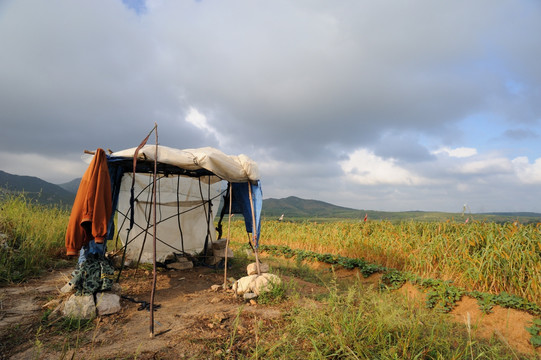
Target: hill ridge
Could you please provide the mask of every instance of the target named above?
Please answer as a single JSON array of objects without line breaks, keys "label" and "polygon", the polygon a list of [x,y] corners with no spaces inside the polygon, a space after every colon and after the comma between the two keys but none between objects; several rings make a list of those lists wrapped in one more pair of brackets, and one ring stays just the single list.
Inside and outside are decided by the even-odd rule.
[{"label": "hill ridge", "polygon": [[4,171],[0,170],[0,190],[5,193],[25,193],[30,199],[35,200],[39,203],[49,205],[71,206],[75,198],[75,194],[74,193],[64,189],[60,185],[53,184],[34,176],[18,175],[11,174]]}]

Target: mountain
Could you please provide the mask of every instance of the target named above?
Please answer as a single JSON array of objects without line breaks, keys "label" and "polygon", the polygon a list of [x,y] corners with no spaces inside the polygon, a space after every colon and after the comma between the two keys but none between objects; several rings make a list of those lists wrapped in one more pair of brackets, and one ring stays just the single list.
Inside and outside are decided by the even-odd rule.
[{"label": "mountain", "polygon": [[77,178],[69,182],[61,184],[58,184],[58,186],[71,193],[76,194],[78,190],[80,184],[81,178]]},{"label": "mountain", "polygon": [[[407,221],[411,220],[420,221],[461,221],[470,220],[497,222],[512,222],[518,220],[521,224],[541,222],[541,214],[530,212],[506,212],[475,214],[415,211],[397,212],[391,212],[355,209],[333,205],[322,201],[302,199],[294,196],[281,199],[268,198],[263,200],[262,218],[268,220],[278,219],[284,213],[284,221],[301,221],[305,220],[318,221],[352,220],[359,221],[363,220],[366,215],[371,220]],[[69,182],[57,185],[47,182],[36,177],[13,175],[0,170],[0,197],[5,193],[16,193],[23,192],[30,198],[42,204],[50,204],[71,207],[81,179],[75,179]]]},{"label": "mountain", "polygon": [[317,221],[350,220],[362,220],[366,215],[369,220],[407,221],[411,220],[420,221],[446,221],[448,220],[460,222],[466,221],[466,219],[479,221],[500,222],[512,222],[517,220],[521,223],[534,223],[541,222],[541,214],[529,212],[520,212],[469,214],[440,212],[411,211],[397,212],[391,212],[367,210],[359,210],[333,205],[322,201],[314,200],[307,200],[292,196],[281,199],[268,198],[263,200],[262,214],[262,218],[268,220],[277,219],[284,213],[284,221],[299,221],[306,220]]},{"label": "mountain", "polygon": [[269,218],[275,217],[278,218],[283,214],[287,217],[316,218],[321,217],[326,218],[330,217],[335,218],[339,218],[344,217],[348,218],[361,216],[361,211],[349,208],[333,205],[322,201],[302,199],[294,196],[291,196],[283,199],[277,199],[271,198],[263,200],[262,216]]},{"label": "mountain", "polygon": [[59,205],[71,206],[75,198],[75,193],[66,190],[60,186],[45,181],[36,177],[14,175],[0,170],[0,193],[19,193],[24,192],[30,199],[35,200],[39,203],[50,205],[52,204]]}]

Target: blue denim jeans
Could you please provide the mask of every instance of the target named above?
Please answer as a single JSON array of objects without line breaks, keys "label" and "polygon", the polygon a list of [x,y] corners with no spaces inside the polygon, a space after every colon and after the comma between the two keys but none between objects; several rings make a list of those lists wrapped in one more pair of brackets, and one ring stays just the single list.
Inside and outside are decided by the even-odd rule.
[{"label": "blue denim jeans", "polygon": [[105,255],[106,249],[106,240],[101,244],[97,244],[93,239],[89,241],[89,243],[81,248],[78,263],[80,264],[85,261],[87,256],[90,254],[96,254]]}]

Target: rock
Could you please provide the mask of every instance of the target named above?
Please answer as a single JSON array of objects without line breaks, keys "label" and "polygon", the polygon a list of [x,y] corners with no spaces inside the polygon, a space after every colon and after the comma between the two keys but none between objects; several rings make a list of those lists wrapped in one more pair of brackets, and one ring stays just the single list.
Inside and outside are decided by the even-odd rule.
[{"label": "rock", "polygon": [[193,268],[193,262],[189,261],[180,261],[175,262],[167,264],[167,268],[171,269],[180,270],[185,270]]},{"label": "rock", "polygon": [[270,290],[272,285],[281,283],[281,279],[276,275],[268,273],[265,273],[261,275],[250,275],[237,280],[233,286],[233,289],[237,295],[242,295],[246,293],[252,292],[259,296],[262,293]]},{"label": "rock", "polygon": [[64,305],[63,314],[64,316],[69,317],[83,319],[93,319],[96,315],[96,309],[94,301],[94,296],[90,295],[81,296],[71,295]]},{"label": "rock", "polygon": [[249,276],[243,277],[236,281],[233,285],[233,289],[237,295],[242,295],[247,292],[251,292],[252,288],[251,287],[252,280],[253,282],[257,276],[258,275],[251,275]]},{"label": "rock", "polygon": [[216,292],[220,290],[222,287],[222,285],[215,285],[217,284],[211,286],[211,290]]},{"label": "rock", "polygon": [[[257,274],[257,269],[255,261],[254,263],[249,264],[247,267],[247,273],[248,275],[252,275]],[[269,271],[269,265],[266,263],[264,263],[260,262],[260,270],[262,274],[264,273],[268,273]]]},{"label": "rock", "polygon": [[[225,248],[223,249],[214,249],[213,251],[213,255],[216,257],[225,258],[226,256]],[[233,258],[234,256],[234,254],[231,248],[227,248],[227,257],[229,258]]]},{"label": "rock", "polygon": [[116,294],[103,292],[98,292],[96,295],[96,308],[99,315],[106,315],[115,313],[121,310],[120,300],[120,296]]},{"label": "rock", "polygon": [[225,249],[225,248],[227,244],[227,239],[225,238],[221,238],[212,243],[212,249],[214,250],[218,250]]},{"label": "rock", "polygon": [[276,275],[268,273],[264,273],[256,278],[253,285],[253,290],[258,296],[262,293],[270,291],[274,283],[275,284],[279,284],[281,283],[281,279]]},{"label": "rock", "polygon": [[251,300],[257,298],[257,295],[254,293],[250,292],[248,293],[244,293],[243,298],[246,300]]}]

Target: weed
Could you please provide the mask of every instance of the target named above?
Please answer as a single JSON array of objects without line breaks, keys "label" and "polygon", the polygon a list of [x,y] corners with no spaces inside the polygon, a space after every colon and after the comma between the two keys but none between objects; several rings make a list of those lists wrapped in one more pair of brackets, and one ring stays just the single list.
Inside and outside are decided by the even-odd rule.
[{"label": "weed", "polygon": [[276,304],[283,302],[286,298],[287,288],[287,284],[283,281],[279,282],[271,281],[270,285],[269,290],[264,292],[259,295],[257,299],[258,303],[263,304],[269,305]]}]

